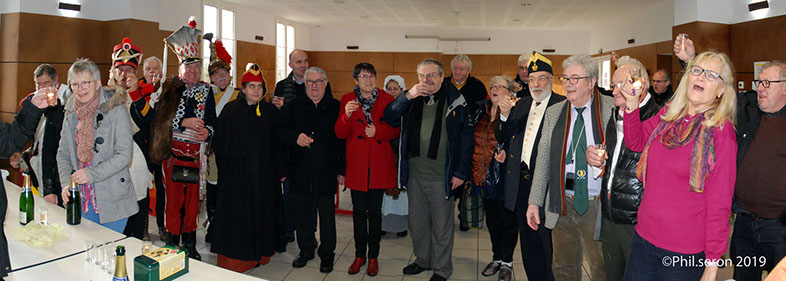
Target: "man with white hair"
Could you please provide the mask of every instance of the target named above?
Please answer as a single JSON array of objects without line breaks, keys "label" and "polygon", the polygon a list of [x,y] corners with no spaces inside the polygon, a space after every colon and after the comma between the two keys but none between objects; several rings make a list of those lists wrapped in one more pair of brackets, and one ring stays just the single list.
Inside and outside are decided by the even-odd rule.
[{"label": "man with white hair", "polygon": [[[617,68],[612,77],[612,86],[615,106],[618,108],[608,122],[606,133],[607,146],[604,153],[599,153],[597,145],[589,145],[586,152],[587,163],[597,172],[603,171],[601,195],[601,211],[603,216],[601,224],[601,239],[606,272],[608,281],[622,281],[631,251],[631,243],[634,235],[639,205],[643,194],[643,183],[634,175],[641,153],[628,149],[624,143],[623,123],[621,110],[625,107],[626,101],[621,92],[621,88],[629,81],[630,74],[635,67],[641,69],[642,84],[640,89],[647,89],[649,82],[645,67],[636,59],[625,56],[616,61]],[[654,97],[648,92],[643,92],[639,97],[640,117],[642,121],[650,118],[657,114],[661,108]]]},{"label": "man with white hair", "polygon": [[583,254],[588,256],[592,280],[605,280],[605,269],[599,237],[600,226],[597,220],[600,210],[599,198],[601,189],[601,180],[596,176],[597,172],[589,170],[585,152],[588,145],[605,143],[605,129],[614,107],[613,97],[603,96],[595,90],[598,78],[598,67],[596,61],[588,55],[574,55],[563,61],[564,74],[559,79],[563,83],[567,100],[556,104],[548,108],[545,113],[541,139],[538,145],[538,152],[527,214],[527,222],[532,229],[537,230],[540,224],[540,207],[545,208],[545,227],[551,229],[554,249],[553,272],[556,280],[581,280]]},{"label": "man with white hair", "polygon": [[[451,82],[449,84],[454,86],[465,99],[470,107],[474,106],[478,101],[485,100],[488,94],[486,87],[481,81],[469,75],[472,69],[472,62],[470,58],[463,54],[459,54],[452,59],[451,64],[451,76],[447,77],[447,81]],[[462,231],[469,231],[469,220],[478,221],[480,219],[472,219],[468,218],[468,214],[464,210],[464,205],[470,203],[465,201],[463,194],[464,189],[463,185],[455,189],[455,195],[458,200],[459,218],[460,224],[459,229]],[[474,109],[470,109],[470,112],[474,112]]]}]

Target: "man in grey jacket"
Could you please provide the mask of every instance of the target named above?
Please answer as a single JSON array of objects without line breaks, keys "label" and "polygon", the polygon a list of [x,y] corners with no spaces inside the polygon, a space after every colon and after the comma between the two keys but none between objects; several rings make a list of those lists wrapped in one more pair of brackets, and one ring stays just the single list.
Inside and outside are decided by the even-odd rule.
[{"label": "man in grey jacket", "polygon": [[[613,98],[600,95],[595,89],[598,77],[598,69],[596,61],[587,55],[576,55],[568,58],[563,62],[564,74],[559,79],[563,83],[567,100],[550,106],[545,113],[541,139],[538,145],[538,151],[527,213],[527,224],[536,231],[540,223],[539,208],[544,206],[546,213],[545,227],[553,230],[552,234],[554,250],[554,258],[552,266],[555,280],[581,280],[583,254],[589,256],[592,280],[605,280],[605,270],[599,238],[599,196],[601,188],[601,182],[588,167],[585,152],[589,144],[604,144],[604,132],[614,106]],[[561,224],[556,223],[561,217]]]}]

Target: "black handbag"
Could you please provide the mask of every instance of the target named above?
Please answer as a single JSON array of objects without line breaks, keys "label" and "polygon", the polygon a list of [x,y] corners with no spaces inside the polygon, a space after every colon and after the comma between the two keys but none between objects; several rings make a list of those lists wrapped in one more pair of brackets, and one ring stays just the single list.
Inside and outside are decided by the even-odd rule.
[{"label": "black handbag", "polygon": [[199,182],[199,167],[193,167],[174,165],[172,171],[172,181],[176,182],[183,183],[195,184]]}]

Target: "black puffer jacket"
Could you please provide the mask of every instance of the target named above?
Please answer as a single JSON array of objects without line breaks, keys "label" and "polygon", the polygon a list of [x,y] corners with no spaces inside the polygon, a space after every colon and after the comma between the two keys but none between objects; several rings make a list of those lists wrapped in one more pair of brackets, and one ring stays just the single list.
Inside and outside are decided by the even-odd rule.
[{"label": "black puffer jacket", "polygon": [[[637,214],[643,192],[643,183],[637,179],[635,173],[641,153],[632,151],[623,144],[620,151],[619,158],[615,163],[611,163],[617,139],[616,121],[612,119],[608,123],[606,134],[607,153],[609,156],[609,163],[605,167],[605,172],[602,182],[601,196],[602,212],[604,217],[614,223],[629,224],[637,224]],[[660,107],[651,96],[649,101],[640,110],[641,121],[646,120],[655,115],[659,112]],[[610,178],[611,170],[611,165],[617,165],[612,179]],[[608,180],[612,180],[611,194],[609,197]],[[616,109],[611,118],[615,118],[618,116]]]}]

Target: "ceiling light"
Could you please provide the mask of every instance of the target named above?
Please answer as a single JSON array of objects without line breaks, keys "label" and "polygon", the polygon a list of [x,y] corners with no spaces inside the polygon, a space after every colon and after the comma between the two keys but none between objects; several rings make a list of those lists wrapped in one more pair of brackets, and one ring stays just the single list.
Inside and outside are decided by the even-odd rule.
[{"label": "ceiling light", "polygon": [[518,22],[523,21],[520,19],[514,19],[511,21]]},{"label": "ceiling light", "polygon": [[81,11],[81,5],[72,3],[59,2],[59,9],[63,10],[80,11]]},{"label": "ceiling light", "polygon": [[526,3],[520,3],[520,6],[523,7],[528,7],[533,5],[533,3],[529,3],[525,2]]},{"label": "ceiling light", "polygon": [[758,2],[749,4],[748,6],[749,12],[752,12],[758,10],[770,8],[767,0],[764,1]]}]

